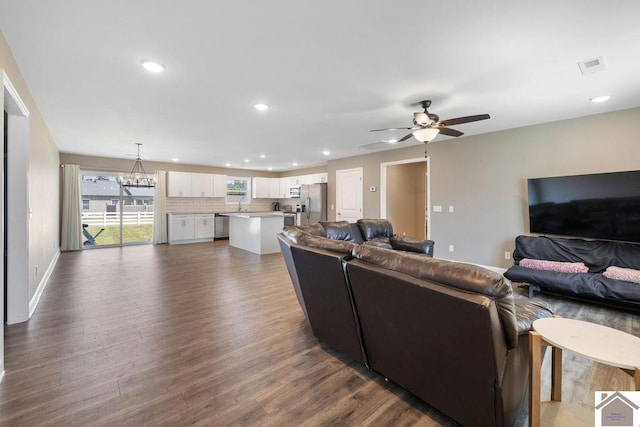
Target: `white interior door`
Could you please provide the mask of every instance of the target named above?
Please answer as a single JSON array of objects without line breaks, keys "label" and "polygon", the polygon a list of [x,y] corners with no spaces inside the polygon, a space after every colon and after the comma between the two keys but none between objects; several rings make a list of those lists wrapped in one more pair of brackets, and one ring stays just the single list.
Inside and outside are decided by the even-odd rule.
[{"label": "white interior door", "polygon": [[353,168],[355,169],[340,170],[336,171],[336,220],[354,222],[363,217],[363,183],[362,179],[363,173],[363,168]]}]

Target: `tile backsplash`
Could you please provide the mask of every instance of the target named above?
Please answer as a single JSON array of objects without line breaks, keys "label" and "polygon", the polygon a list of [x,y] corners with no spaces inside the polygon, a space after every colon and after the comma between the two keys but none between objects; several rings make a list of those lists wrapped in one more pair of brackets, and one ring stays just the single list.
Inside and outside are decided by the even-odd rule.
[{"label": "tile backsplash", "polygon": [[[166,199],[166,209],[167,213],[206,213],[233,212],[238,210],[238,204],[227,204],[224,198],[178,198],[172,197]],[[292,205],[294,209],[298,200],[286,199],[279,200],[269,199],[251,199],[251,202],[247,204],[242,204],[242,209],[248,211],[256,212],[271,211],[273,208],[273,202],[279,201],[282,210],[283,204]]]}]

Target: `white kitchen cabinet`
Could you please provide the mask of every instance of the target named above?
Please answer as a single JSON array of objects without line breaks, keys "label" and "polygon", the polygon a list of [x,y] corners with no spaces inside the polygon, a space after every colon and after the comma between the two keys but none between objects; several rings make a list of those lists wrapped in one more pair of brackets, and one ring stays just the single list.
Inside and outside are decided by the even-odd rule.
[{"label": "white kitchen cabinet", "polygon": [[174,214],[168,213],[168,239],[170,244],[179,243],[183,243],[187,241],[191,241],[195,239],[194,214]]},{"label": "white kitchen cabinet", "polygon": [[213,197],[226,197],[227,193],[227,183],[226,185],[227,176],[220,174],[213,174]]},{"label": "white kitchen cabinet", "polygon": [[191,184],[192,174],[187,172],[183,172],[169,171],[168,174],[167,197],[192,197],[191,188]]},{"label": "white kitchen cabinet", "polygon": [[313,174],[312,177],[312,183],[326,183],[328,178],[328,174],[326,173],[322,173],[318,174]]},{"label": "white kitchen cabinet", "polygon": [[201,239],[213,239],[214,235],[215,214],[194,214],[194,237],[196,240]]},{"label": "white kitchen cabinet", "polygon": [[213,197],[214,183],[214,178],[212,174],[198,173],[191,173],[191,193],[192,197]]},{"label": "white kitchen cabinet", "polygon": [[169,171],[168,174],[167,197],[205,197],[209,198],[214,197],[226,197],[226,175]]},{"label": "white kitchen cabinet", "polygon": [[314,183],[313,180],[313,175],[304,175],[300,177],[300,184],[303,185],[309,185]]},{"label": "white kitchen cabinet", "polygon": [[274,199],[280,198],[280,179],[278,178],[268,178],[269,193],[269,197],[272,198],[276,198]]},{"label": "white kitchen cabinet", "polygon": [[252,198],[280,198],[280,178],[253,177],[252,194]]},{"label": "white kitchen cabinet", "polygon": [[284,178],[280,178],[280,198],[291,198],[290,191],[291,182],[290,177],[282,177]]},{"label": "white kitchen cabinet", "polygon": [[269,187],[268,178],[260,177],[254,177],[252,185],[252,198],[269,198]]}]

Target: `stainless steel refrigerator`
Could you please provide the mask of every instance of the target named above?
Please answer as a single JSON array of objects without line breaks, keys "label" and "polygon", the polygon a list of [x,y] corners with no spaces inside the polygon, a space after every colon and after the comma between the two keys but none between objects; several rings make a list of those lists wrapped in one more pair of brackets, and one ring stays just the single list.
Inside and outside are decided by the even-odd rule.
[{"label": "stainless steel refrigerator", "polygon": [[300,190],[300,204],[301,206],[300,225],[305,225],[327,220],[327,183],[317,183],[319,184],[301,185]]}]

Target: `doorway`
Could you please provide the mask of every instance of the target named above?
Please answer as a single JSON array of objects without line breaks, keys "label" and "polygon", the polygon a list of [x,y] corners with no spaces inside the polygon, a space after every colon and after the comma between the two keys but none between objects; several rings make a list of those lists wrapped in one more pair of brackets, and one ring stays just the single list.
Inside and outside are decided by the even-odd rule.
[{"label": "doorway", "polygon": [[95,172],[83,171],[81,185],[82,210],[81,217],[83,240],[83,248],[107,247],[151,243],[153,238],[154,204],[154,188],[129,186],[120,186],[118,179],[120,174],[113,172]]},{"label": "doorway", "polygon": [[419,158],[395,162],[381,163],[381,207],[380,205],[381,218],[385,218],[391,221],[394,227],[394,232],[421,239],[430,238],[431,232],[429,213],[430,206],[429,187],[429,158]]}]

